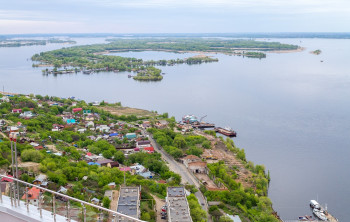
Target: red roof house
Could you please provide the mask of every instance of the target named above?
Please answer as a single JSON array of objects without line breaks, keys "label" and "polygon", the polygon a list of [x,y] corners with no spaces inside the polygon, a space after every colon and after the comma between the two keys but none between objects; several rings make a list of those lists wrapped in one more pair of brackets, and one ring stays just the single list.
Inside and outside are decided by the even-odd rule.
[{"label": "red roof house", "polygon": [[33,147],[37,150],[42,150],[43,148],[44,147],[40,145],[38,146]]},{"label": "red roof house", "polygon": [[81,108],[74,108],[72,109],[73,113],[79,112],[84,110]]},{"label": "red roof house", "polygon": [[152,147],[147,147],[143,149],[145,150],[143,151],[146,151],[148,153],[154,153],[154,148]]},{"label": "red roof house", "polygon": [[[29,189],[28,194],[28,200],[31,200],[38,199],[40,193],[40,189],[39,189],[35,187],[31,187],[33,188]],[[24,194],[22,197],[22,199],[26,199],[26,195]]]},{"label": "red roof house", "polygon": [[13,108],[12,113],[22,113],[22,109],[14,109]]},{"label": "red roof house", "polygon": [[[6,178],[2,178],[1,181],[2,182],[13,182],[13,180],[11,179]],[[11,175],[6,175],[9,177],[14,177]]]}]

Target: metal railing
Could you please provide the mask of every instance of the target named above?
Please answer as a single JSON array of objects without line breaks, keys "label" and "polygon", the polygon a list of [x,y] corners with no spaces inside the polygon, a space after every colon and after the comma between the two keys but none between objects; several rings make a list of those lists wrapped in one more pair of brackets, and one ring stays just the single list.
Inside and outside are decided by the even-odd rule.
[{"label": "metal railing", "polygon": [[[43,193],[46,192],[50,193],[52,197],[52,206],[50,206],[52,211],[53,220],[56,222],[56,215],[60,215],[66,217],[66,221],[71,221],[71,215],[70,213],[71,209],[70,204],[70,200],[81,204],[82,208],[81,217],[81,221],[87,222],[87,211],[86,206],[89,206],[99,211],[107,214],[108,215],[105,219],[103,213],[99,213],[97,217],[97,221],[101,222],[105,220],[114,222],[123,221],[144,222],[144,221],[132,217],[97,205],[60,193],[26,182],[15,178],[0,174],[0,181],[2,178],[6,178],[10,181],[12,180],[13,182],[0,182],[9,184],[9,196],[11,200],[11,206],[16,207],[20,205],[20,185],[24,186],[24,192],[26,209],[30,214],[29,201],[29,187],[34,187],[40,190],[39,196],[37,200],[38,206],[38,210],[40,214],[40,217],[42,217],[43,203]],[[66,214],[64,215],[58,214],[56,211],[57,197],[67,200],[66,205]],[[2,193],[0,188],[0,206],[3,202]]]}]

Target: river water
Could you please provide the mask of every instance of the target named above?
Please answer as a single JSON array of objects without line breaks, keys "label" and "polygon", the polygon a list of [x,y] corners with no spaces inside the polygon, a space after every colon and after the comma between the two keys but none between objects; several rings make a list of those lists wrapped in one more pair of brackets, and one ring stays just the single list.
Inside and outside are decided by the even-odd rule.
[{"label": "river water", "polygon": [[[267,59],[254,59],[218,54],[213,56],[219,58],[219,62],[199,65],[180,65],[161,67],[165,75],[161,82],[138,82],[127,78],[128,73],[103,72],[89,75],[79,74],[52,75],[46,76],[41,73],[41,68],[32,68],[30,58],[35,53],[70,46],[61,44],[52,44],[44,46],[32,46],[16,48],[0,48],[0,87],[10,92],[31,93],[64,97],[74,96],[88,101],[105,100],[111,102],[121,101],[122,105],[166,112],[180,120],[184,114],[194,114],[200,117],[206,115],[206,121],[215,123],[219,126],[230,126],[239,133],[234,140],[237,146],[245,149],[247,158],[257,164],[263,164],[270,172],[272,180],[270,185],[269,196],[272,200],[274,209],[287,221],[309,213],[308,203],[310,199],[318,199],[321,204],[327,204],[329,210],[341,221],[345,221],[348,203],[350,199],[350,119],[350,40],[314,39],[271,39],[275,41],[297,44],[307,48],[303,52],[293,53],[268,53]],[[195,54],[180,54],[161,52],[123,52],[115,55],[141,58],[147,60],[186,58]],[[105,39],[77,39],[79,44],[100,43]],[[308,52],[321,48],[322,54],[317,56]]]}]

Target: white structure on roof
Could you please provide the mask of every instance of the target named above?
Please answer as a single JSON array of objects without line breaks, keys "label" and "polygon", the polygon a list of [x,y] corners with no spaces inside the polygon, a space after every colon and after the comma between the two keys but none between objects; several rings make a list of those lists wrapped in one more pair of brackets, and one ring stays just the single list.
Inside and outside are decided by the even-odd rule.
[{"label": "white structure on roof", "polygon": [[166,200],[168,209],[168,221],[171,222],[192,222],[192,219],[190,215],[190,211],[184,187],[168,187]]},{"label": "white structure on roof", "polygon": [[22,113],[19,115],[19,116],[23,118],[31,118],[35,116],[31,111],[26,111]]},{"label": "white structure on roof", "polygon": [[104,132],[108,133],[110,131],[110,127],[109,127],[106,125],[98,125],[100,126],[96,126],[96,130],[99,130],[100,132]]},{"label": "white structure on roof", "polygon": [[84,128],[80,129],[77,130],[77,131],[82,134],[86,132],[86,129]]},{"label": "white structure on roof", "polygon": [[1,99],[0,97],[0,101],[5,102],[10,102],[10,101],[8,96],[3,96]]},{"label": "white structure on roof", "polygon": [[[137,219],[140,217],[140,188],[138,187],[121,187],[120,189],[117,208],[117,212],[133,217]],[[131,220],[124,218],[117,218],[117,222],[128,222]]]},{"label": "white structure on roof", "polygon": [[93,121],[90,121],[86,123],[85,126],[87,128],[91,128],[95,126],[95,125]]}]

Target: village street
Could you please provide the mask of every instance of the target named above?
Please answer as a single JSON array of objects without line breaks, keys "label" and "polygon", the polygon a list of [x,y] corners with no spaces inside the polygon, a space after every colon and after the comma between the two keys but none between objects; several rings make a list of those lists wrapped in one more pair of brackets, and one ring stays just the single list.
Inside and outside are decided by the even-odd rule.
[{"label": "village street", "polygon": [[[182,179],[182,183],[185,184],[187,183],[191,185],[195,185],[196,188],[199,189],[200,185],[196,179],[187,169],[184,165],[174,160],[174,158],[172,157],[163,150],[155,141],[149,133],[144,130],[141,130],[143,134],[148,136],[155,150],[161,154],[164,161],[166,161],[171,171],[172,171],[179,174],[180,175]],[[206,201],[203,195],[199,190],[195,194],[202,208],[205,212],[208,212],[208,206]],[[208,221],[211,221],[209,217],[208,216]]]}]

